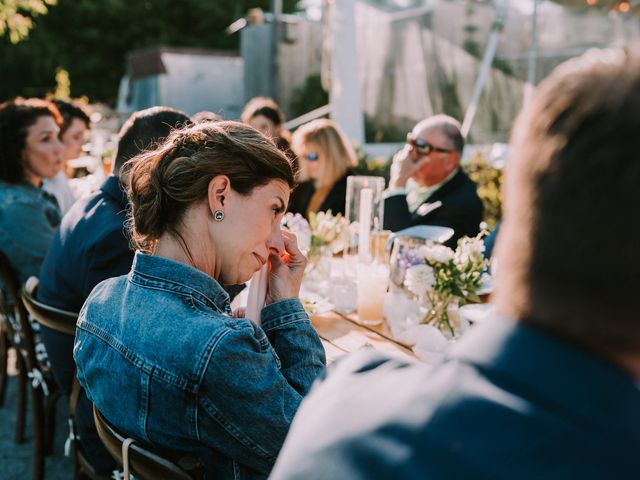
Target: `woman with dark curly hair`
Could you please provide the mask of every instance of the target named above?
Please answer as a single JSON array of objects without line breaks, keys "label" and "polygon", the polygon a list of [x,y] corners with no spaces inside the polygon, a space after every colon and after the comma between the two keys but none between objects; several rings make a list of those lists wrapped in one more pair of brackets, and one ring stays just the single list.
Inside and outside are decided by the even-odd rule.
[{"label": "woman with dark curly hair", "polygon": [[61,169],[63,146],[58,136],[62,119],[57,108],[50,101],[17,98],[0,104],[0,248],[10,261],[18,276],[19,281],[24,282],[30,275],[38,275],[39,269],[61,219],[60,211],[55,198],[41,189],[43,178],[53,178]]}]

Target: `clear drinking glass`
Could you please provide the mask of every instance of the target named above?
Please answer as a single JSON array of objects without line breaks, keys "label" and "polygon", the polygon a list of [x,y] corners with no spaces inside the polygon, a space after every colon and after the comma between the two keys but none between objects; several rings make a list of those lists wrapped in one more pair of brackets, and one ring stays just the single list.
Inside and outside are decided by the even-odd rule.
[{"label": "clear drinking glass", "polygon": [[[385,186],[385,181],[383,177],[369,176],[349,176],[347,179],[347,189],[345,209],[345,216],[351,224],[357,223],[360,227],[364,223],[370,226],[369,231],[374,232],[380,231],[383,227],[384,213],[384,205],[383,194]],[[349,254],[354,255],[358,253],[358,248],[360,232],[359,228],[353,228],[351,232],[350,241]],[[361,202],[361,198],[367,198],[371,203],[364,208]],[[366,212],[369,218],[360,218],[362,212]],[[363,190],[370,189],[369,195],[363,195]]]},{"label": "clear drinking glass", "polygon": [[359,319],[363,324],[372,325],[377,325],[382,323],[383,319],[383,313],[384,301],[387,290],[389,275],[389,270],[386,265],[377,263],[359,263],[357,277],[358,315]]}]

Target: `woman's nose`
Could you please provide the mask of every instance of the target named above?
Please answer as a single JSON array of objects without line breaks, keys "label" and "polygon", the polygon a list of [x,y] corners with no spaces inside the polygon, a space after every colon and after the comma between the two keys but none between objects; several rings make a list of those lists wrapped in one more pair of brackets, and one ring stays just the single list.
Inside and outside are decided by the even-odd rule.
[{"label": "woman's nose", "polygon": [[284,242],[281,231],[279,222],[272,230],[271,234],[268,240],[267,245],[270,251],[279,254],[284,252],[285,250]]}]

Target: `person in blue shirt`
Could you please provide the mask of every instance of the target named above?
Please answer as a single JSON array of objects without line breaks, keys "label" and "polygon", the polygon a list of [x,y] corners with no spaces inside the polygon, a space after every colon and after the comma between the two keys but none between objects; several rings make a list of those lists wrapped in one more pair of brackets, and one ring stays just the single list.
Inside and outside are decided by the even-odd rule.
[{"label": "person in blue shirt", "polygon": [[[131,235],[138,249],[130,273],[98,283],[83,306],[78,319],[74,351],[78,380],[97,409],[121,432],[171,459],[194,454],[204,462],[208,479],[265,478],[271,470],[301,400],[325,365],[324,349],[298,297],[306,260],[296,245],[295,235],[280,230],[295,176],[288,158],[268,139],[249,126],[235,122],[208,122],[173,132],[161,146],[137,158],[130,171]],[[268,283],[260,318],[243,318],[231,312],[229,297],[221,285],[246,283],[261,268],[268,268]]]},{"label": "person in blue shirt", "polygon": [[[79,312],[84,302],[95,285],[105,279],[125,274],[130,270],[134,255],[125,226],[129,206],[126,193],[127,173],[123,167],[125,162],[161,141],[174,129],[191,124],[189,117],[183,113],[167,107],[156,107],[133,113],[121,128],[112,174],[97,191],[90,196],[77,201],[63,219],[40,269],[40,281],[37,293],[38,300],[48,305],[72,312]],[[48,354],[55,380],[64,392],[70,392],[75,372],[73,357],[73,337],[41,326],[42,338]],[[112,458],[101,444],[94,426],[91,404],[81,392],[76,412],[76,421],[83,449],[87,458],[99,473],[109,473],[114,467]]]},{"label": "person in blue shirt", "polygon": [[640,275],[640,215],[640,141],[640,49],[591,51],[560,66],[537,87],[536,95],[518,118],[512,135],[513,151],[505,176],[504,216],[496,247],[500,262],[494,301],[500,316],[472,328],[452,349],[443,363],[433,366],[391,359],[371,352],[346,358],[310,393],[301,406],[272,475],[272,480],[295,479],[547,479],[638,479],[640,468]]}]

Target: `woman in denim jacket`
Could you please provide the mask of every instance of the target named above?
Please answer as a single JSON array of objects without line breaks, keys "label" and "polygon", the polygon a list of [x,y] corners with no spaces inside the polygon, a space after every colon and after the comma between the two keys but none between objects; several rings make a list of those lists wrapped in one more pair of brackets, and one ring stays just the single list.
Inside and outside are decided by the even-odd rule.
[{"label": "woman in denim jacket", "polygon": [[17,98],[0,105],[0,248],[9,260],[21,284],[31,275],[37,275],[61,219],[60,212],[55,198],[41,189],[43,179],[53,178],[61,169],[63,145],[58,137],[62,120],[58,110],[52,103],[43,100]]},{"label": "woman in denim jacket", "polygon": [[[325,366],[324,349],[297,296],[306,262],[293,237],[279,228],[295,178],[288,160],[271,142],[250,127],[234,122],[202,124],[174,132],[161,147],[136,158],[131,169],[132,234],[138,248],[130,274],[98,283],[80,311],[74,353],[80,382],[98,409],[119,430],[174,460],[186,454],[199,456],[206,465],[208,479],[264,478],[269,474],[302,398]],[[232,315],[228,296],[219,284],[240,284],[268,263],[270,267],[267,294],[260,324]]]}]

